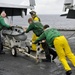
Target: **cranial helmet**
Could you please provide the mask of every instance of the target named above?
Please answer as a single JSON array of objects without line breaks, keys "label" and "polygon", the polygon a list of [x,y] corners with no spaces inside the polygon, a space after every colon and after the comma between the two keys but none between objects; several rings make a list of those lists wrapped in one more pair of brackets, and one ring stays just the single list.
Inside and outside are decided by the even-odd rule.
[{"label": "cranial helmet", "polygon": [[28,12],[32,15],[36,15],[36,12],[34,11]]}]

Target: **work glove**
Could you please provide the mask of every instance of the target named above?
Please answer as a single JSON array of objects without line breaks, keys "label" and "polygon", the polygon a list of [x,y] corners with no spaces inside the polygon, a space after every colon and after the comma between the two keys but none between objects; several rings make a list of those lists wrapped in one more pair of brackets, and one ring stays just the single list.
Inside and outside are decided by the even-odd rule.
[{"label": "work glove", "polygon": [[10,26],[9,29],[12,30],[13,30],[14,26]]}]

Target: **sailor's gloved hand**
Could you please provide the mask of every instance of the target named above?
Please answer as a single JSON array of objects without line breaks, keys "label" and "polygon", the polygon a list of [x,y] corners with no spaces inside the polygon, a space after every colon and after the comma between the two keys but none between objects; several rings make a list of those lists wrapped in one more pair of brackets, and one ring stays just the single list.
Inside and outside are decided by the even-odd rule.
[{"label": "sailor's gloved hand", "polygon": [[12,30],[12,27],[7,28],[11,30]]},{"label": "sailor's gloved hand", "polygon": [[9,29],[13,30],[13,26],[10,26]]}]

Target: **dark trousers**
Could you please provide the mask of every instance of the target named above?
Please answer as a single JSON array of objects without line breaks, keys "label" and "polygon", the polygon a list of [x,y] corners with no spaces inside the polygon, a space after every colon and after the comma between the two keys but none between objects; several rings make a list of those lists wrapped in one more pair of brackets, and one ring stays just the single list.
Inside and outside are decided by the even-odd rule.
[{"label": "dark trousers", "polygon": [[3,45],[1,37],[1,33],[0,36],[0,52],[4,51],[3,50]]},{"label": "dark trousers", "polygon": [[45,52],[46,59],[51,59],[51,58],[50,54],[54,56],[58,56],[57,55],[56,51],[55,51],[50,47],[49,46],[46,42],[42,43],[41,43],[43,48]]}]

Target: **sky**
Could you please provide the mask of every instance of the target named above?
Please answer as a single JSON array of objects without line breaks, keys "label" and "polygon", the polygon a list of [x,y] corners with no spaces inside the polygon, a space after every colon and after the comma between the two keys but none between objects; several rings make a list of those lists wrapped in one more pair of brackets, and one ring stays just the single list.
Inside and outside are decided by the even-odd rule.
[{"label": "sky", "polygon": [[[63,9],[64,1],[66,0],[35,0],[36,5],[34,10],[38,13],[36,14],[59,14],[63,13]],[[0,3],[4,2],[7,3],[18,4],[20,4],[23,5],[21,4],[25,5],[28,3],[26,2],[30,0],[0,0]],[[28,12],[30,11],[29,9]]]},{"label": "sky", "polygon": [[36,5],[34,10],[39,14],[59,14],[63,13],[63,10],[64,0],[35,0],[36,4]]}]

